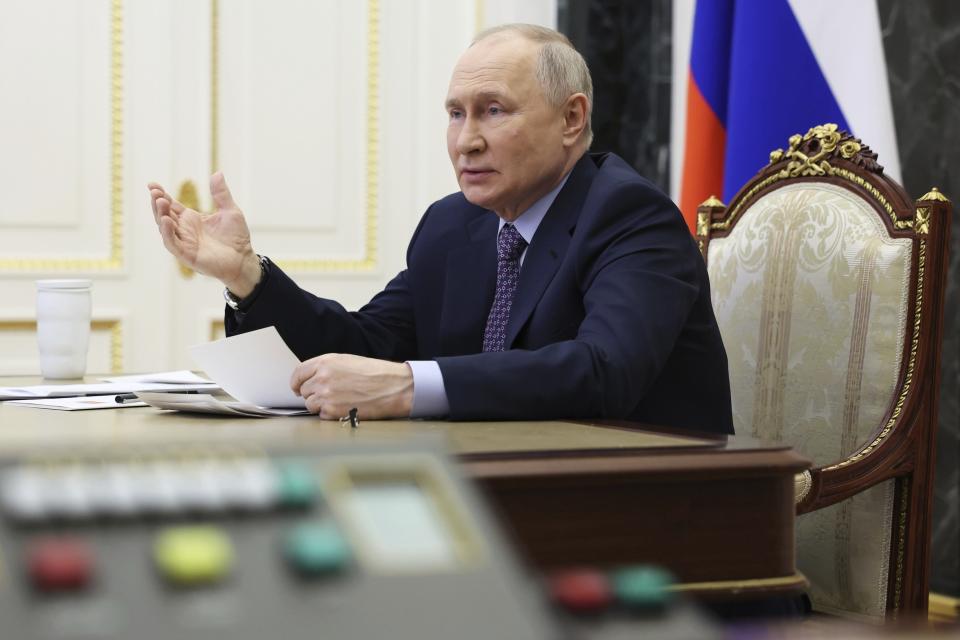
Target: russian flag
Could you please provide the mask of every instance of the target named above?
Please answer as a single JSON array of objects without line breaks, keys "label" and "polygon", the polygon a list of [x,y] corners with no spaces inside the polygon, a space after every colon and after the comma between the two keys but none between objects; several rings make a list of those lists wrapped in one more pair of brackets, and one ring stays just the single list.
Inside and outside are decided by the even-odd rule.
[{"label": "russian flag", "polygon": [[887,174],[900,181],[900,170],[876,0],[696,0],[688,70],[682,169],[679,204],[692,232],[695,227],[696,207],[713,194],[727,203],[752,176],[769,162],[769,152],[786,146],[788,137],[829,121],[853,133],[877,152]]}]

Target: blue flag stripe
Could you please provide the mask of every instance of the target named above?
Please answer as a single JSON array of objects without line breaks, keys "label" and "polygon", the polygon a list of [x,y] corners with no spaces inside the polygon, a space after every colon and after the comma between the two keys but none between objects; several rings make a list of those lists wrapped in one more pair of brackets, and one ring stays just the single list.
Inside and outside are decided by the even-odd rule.
[{"label": "blue flag stripe", "polygon": [[[733,41],[730,54],[729,90],[726,113],[727,143],[725,158],[723,200],[728,202],[749,179],[768,162],[770,150],[786,146],[789,135],[806,132],[812,126],[832,121],[844,129],[850,128],[789,5],[786,0],[737,0],[733,18]],[[697,10],[699,16],[700,5],[709,6],[714,2],[699,0]]]},{"label": "blue flag stripe", "polygon": [[727,110],[730,54],[734,0],[711,0],[696,2],[690,64],[690,71],[703,97],[721,123],[725,125]]}]

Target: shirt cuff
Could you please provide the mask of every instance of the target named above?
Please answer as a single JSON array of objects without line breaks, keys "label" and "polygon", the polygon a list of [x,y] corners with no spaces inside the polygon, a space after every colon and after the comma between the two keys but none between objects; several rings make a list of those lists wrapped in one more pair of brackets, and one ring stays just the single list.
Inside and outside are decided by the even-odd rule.
[{"label": "shirt cuff", "polygon": [[449,413],[449,405],[440,368],[436,361],[406,361],[412,372],[414,381],[414,398],[410,417],[414,418],[435,417],[446,417]]}]

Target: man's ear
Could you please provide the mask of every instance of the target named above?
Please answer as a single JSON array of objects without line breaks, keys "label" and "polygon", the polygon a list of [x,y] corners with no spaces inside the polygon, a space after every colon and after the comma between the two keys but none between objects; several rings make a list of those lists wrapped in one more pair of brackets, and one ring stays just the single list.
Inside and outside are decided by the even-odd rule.
[{"label": "man's ear", "polygon": [[562,107],[562,114],[564,119],[563,128],[563,144],[568,147],[572,146],[580,140],[582,132],[587,126],[589,115],[589,111],[587,97],[582,93],[576,93],[569,97]]}]

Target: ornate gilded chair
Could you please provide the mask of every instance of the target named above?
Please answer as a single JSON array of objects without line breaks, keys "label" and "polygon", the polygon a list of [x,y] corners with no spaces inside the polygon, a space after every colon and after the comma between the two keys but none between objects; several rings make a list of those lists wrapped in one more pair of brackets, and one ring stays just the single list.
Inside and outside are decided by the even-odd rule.
[{"label": "ornate gilded chair", "polygon": [[797,564],[810,582],[809,592],[816,610],[874,620],[927,610],[932,487],[944,294],[951,214],[949,200],[935,189],[914,203],[883,171],[874,152],[849,134],[828,123],[789,138],[789,149],[773,151],[770,162],[726,205],[711,197],[698,210],[697,238],[710,272],[713,302],[728,355],[736,432],[788,443],[814,461],[814,469],[797,477]]}]

